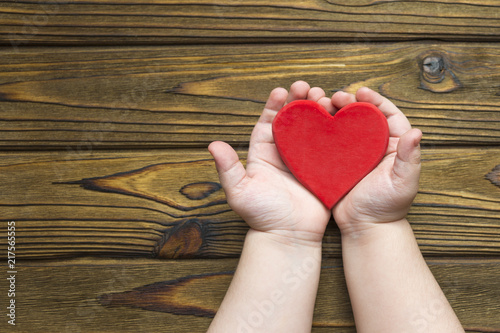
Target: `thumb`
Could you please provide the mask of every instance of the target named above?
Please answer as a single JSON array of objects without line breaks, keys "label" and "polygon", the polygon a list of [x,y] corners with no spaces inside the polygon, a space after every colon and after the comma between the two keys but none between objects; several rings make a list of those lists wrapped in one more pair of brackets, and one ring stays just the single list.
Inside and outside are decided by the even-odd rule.
[{"label": "thumb", "polygon": [[422,132],[418,129],[411,129],[402,135],[399,140],[397,147],[397,152],[394,163],[393,170],[394,174],[399,180],[401,182],[411,188],[418,188],[418,184],[420,173],[420,146],[419,144],[422,137]]},{"label": "thumb", "polygon": [[208,150],[214,158],[217,171],[219,175],[220,182],[226,193],[238,185],[246,176],[246,171],[239,159],[237,154],[233,148],[225,142],[215,141],[208,146]]}]

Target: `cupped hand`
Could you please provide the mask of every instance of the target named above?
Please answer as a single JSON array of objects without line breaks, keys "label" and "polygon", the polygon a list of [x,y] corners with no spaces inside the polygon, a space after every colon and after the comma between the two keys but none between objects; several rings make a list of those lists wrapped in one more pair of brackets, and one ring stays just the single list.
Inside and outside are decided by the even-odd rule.
[{"label": "cupped hand", "polygon": [[342,92],[335,93],[332,97],[332,104],[337,110],[353,102],[366,102],[376,105],[387,118],[390,135],[389,144],[385,156],[378,166],[364,178],[342,199],[336,205],[332,210],[334,218],[343,235],[360,232],[381,223],[397,221],[405,218],[411,204],[417,193],[420,171],[420,149],[419,145],[422,135],[420,130],[412,128],[406,116],[389,100],[369,88],[360,88],[355,95]]},{"label": "cupped hand", "polygon": [[308,84],[302,81],[297,81],[291,86],[289,94],[284,88],[277,88],[272,91],[261,115],[252,132],[246,165],[246,169],[239,160],[238,156],[234,149],[224,142],[212,142],[208,148],[215,161],[221,184],[226,194],[227,200],[232,209],[244,219],[252,229],[282,236],[291,241],[321,242],[327,224],[332,214],[317,198],[295,179],[281,159],[274,142],[272,131],[272,122],[277,113],[285,104],[297,99],[306,99],[316,101],[325,107],[328,111],[333,112],[334,108],[330,99],[325,97],[324,91],[319,88],[310,88]]}]

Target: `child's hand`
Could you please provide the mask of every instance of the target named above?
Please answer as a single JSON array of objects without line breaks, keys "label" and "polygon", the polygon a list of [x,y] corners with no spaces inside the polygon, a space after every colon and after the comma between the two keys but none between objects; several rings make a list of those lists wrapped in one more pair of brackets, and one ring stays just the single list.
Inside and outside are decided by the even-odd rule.
[{"label": "child's hand", "polygon": [[377,93],[367,88],[362,88],[357,91],[356,96],[343,92],[337,92],[332,97],[332,103],[335,108],[339,109],[353,102],[367,102],[375,105],[386,115],[389,127],[390,135],[389,143],[386,155],[379,165],[353,188],[344,198],[339,201],[332,211],[335,219],[343,235],[352,234],[373,226],[380,222],[391,222],[404,219],[417,192],[420,170],[420,152],[419,143],[423,133],[417,129],[411,129],[411,125],[403,113],[389,100]]},{"label": "child's hand", "polygon": [[236,152],[228,145],[222,142],[213,142],[209,147],[209,151],[213,155],[219,175],[220,181],[225,191],[229,205],[237,213],[255,230],[271,233],[285,237],[283,241],[302,241],[320,243],[331,214],[329,210],[310,192],[298,182],[283,163],[275,145],[272,133],[272,122],[275,116],[285,103],[300,99],[306,99],[318,102],[328,110],[333,112],[333,106],[321,88],[309,88],[308,84],[302,81],[292,84],[289,95],[284,88],[276,88],[271,93],[262,114],[251,135],[246,171],[239,159]]},{"label": "child's hand", "polygon": [[386,155],[379,165],[356,185],[333,209],[334,217],[342,233],[342,252],[344,272],[358,332],[413,332],[420,331],[415,322],[415,314],[427,311],[429,304],[438,304],[440,315],[425,321],[425,332],[464,332],[457,317],[428,267],[421,253],[411,227],[405,217],[413,199],[417,193],[420,170],[420,152],[419,145],[422,135],[420,130],[412,129],[407,119],[395,105],[377,93],[367,88],[360,88],[355,95],[339,92],[332,97],[332,103],[337,109],[356,101],[368,102],[374,104],[386,115],[389,127],[390,139]]}]

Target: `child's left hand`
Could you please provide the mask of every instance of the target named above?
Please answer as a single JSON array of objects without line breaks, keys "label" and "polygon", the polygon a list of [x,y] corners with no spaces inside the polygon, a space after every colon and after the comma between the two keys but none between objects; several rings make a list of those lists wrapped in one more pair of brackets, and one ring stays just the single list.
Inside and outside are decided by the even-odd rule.
[{"label": "child's left hand", "polygon": [[322,238],[331,213],[315,196],[296,180],[282,161],[274,142],[272,131],[272,122],[277,113],[285,104],[297,99],[306,99],[318,102],[329,111],[333,108],[330,98],[326,98],[323,90],[319,88],[310,88],[306,82],[298,81],[291,86],[289,94],[284,88],[276,88],[271,93],[261,116],[254,128],[251,136],[246,168],[242,164],[233,148],[221,141],[210,143],[209,150],[214,157],[220,180],[225,191],[229,205],[237,213],[255,230],[283,236],[285,242],[308,242],[321,243]]}]

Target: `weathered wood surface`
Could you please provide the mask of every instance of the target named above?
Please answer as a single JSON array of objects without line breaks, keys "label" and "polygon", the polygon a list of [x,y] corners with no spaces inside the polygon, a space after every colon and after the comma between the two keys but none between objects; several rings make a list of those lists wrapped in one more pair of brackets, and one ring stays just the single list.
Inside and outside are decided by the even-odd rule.
[{"label": "weathered wood surface", "polygon": [[125,2],[118,0],[103,1],[97,0],[69,1],[58,0],[50,2],[40,1],[0,1],[2,18],[0,29],[0,43],[17,47],[36,44],[93,45],[111,44],[120,45],[167,43],[212,43],[333,41],[398,41],[412,39],[434,39],[460,41],[498,41],[500,36],[500,6],[496,0],[478,0],[440,1],[434,0],[412,1],[381,1],[365,0],[315,1],[221,0],[194,0],[186,1],[162,0],[158,1],[138,0]]},{"label": "weathered wood surface", "polygon": [[243,147],[248,144],[249,135],[271,90],[279,85],[287,87],[300,78],[325,89],[329,95],[340,89],[352,92],[364,85],[375,89],[395,102],[409,118],[413,125],[424,130],[424,144],[500,144],[500,47],[496,44],[399,43],[395,44],[305,44],[262,46],[257,45],[117,48],[28,48],[16,52],[12,49],[1,50],[0,77],[0,149],[65,149],[69,147],[82,150],[93,148],[138,148],[191,146],[204,147],[213,140],[224,140]]},{"label": "weathered wood surface", "polygon": [[[103,151],[32,152],[0,153],[0,181],[2,188],[0,203],[3,221],[15,220],[18,233],[17,252],[22,258],[42,258],[89,255],[104,256],[132,256],[170,258],[203,257],[235,257],[239,255],[247,226],[226,204],[224,193],[220,186],[213,161],[207,150],[167,150],[107,152]],[[500,187],[491,180],[499,176],[500,148],[468,148],[464,149],[424,149],[420,189],[409,216],[421,249],[425,255],[455,256],[462,255],[498,256],[500,252]],[[324,238],[324,257],[340,257],[340,242],[338,230],[332,221]],[[6,255],[6,238],[1,238],[0,254]],[[245,151],[240,151],[241,158],[245,158]]]},{"label": "weathered wood surface", "polygon": [[[69,260],[45,261],[24,261],[18,265],[17,284],[22,287],[17,294],[17,310],[16,331],[27,332],[49,331],[54,332],[87,332],[91,331],[108,332],[202,332],[206,330],[226,291],[237,263],[237,259],[201,260],[182,261],[178,260],[125,259],[121,260],[109,259],[82,258]],[[500,332],[500,316],[498,278],[500,271],[500,261],[496,259],[430,259],[428,264],[463,324],[467,332]],[[314,317],[313,332],[355,332],[341,261],[337,259],[324,260]],[[428,308],[408,319],[420,328],[440,315],[439,305],[431,304]],[[0,279],[2,289],[6,283],[5,279]],[[290,288],[286,283],[281,288]]]},{"label": "weathered wood surface", "polygon": [[[224,140],[236,146],[244,160],[251,131],[272,88],[302,79],[326,89],[328,95],[339,89],[352,92],[361,86],[369,86],[395,102],[424,134],[421,188],[408,216],[420,247],[436,277],[468,332],[500,332],[500,145],[500,19],[500,5],[497,0],[413,1],[334,0],[286,1],[239,0],[207,1],[140,0],[124,2],[119,0],[35,1],[0,1],[0,257],[6,257],[5,223],[16,220],[16,281],[17,327],[18,332],[204,332],[230,283],[248,226],[228,207],[206,144],[214,140]],[[324,261],[312,332],[355,332],[341,265],[339,233],[332,220],[324,238]],[[410,319],[422,325],[440,313],[432,307]],[[5,290],[7,279],[1,277],[0,289]]]}]

